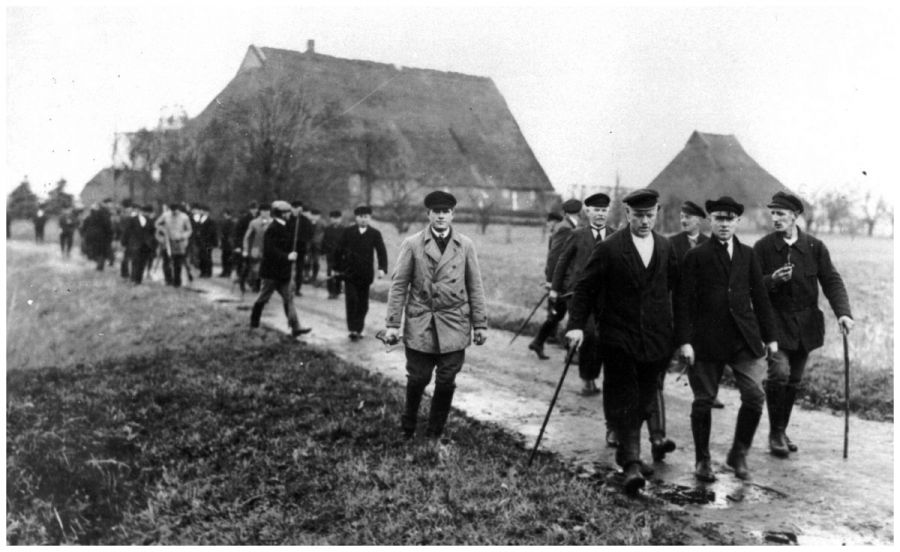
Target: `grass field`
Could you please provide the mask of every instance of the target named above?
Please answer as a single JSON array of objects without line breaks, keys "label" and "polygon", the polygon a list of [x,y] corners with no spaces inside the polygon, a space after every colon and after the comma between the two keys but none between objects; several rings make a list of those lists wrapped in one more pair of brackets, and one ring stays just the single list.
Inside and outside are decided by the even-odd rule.
[{"label": "grass field", "polygon": [[579,477],[549,455],[541,455],[532,470],[524,470],[522,444],[495,427],[471,421],[454,411],[448,429],[455,442],[447,447],[419,438],[407,444],[395,436],[404,391],[399,386],[268,330],[248,331],[244,315],[160,286],[128,287],[115,274],[71,269],[48,251],[26,255],[8,251],[7,341],[7,544],[382,544],[687,544],[688,520],[654,500],[634,501],[601,489],[602,479]]}]

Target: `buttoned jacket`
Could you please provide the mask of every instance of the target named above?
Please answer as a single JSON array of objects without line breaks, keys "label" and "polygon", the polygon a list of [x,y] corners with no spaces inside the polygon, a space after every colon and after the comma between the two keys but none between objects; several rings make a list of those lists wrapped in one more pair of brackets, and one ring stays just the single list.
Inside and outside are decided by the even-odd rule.
[{"label": "buttoned jacket", "polygon": [[[680,263],[683,259],[686,252],[692,248],[689,240],[688,233],[684,231],[669,237],[669,239],[675,249],[677,258]],[[697,245],[700,245],[710,238],[701,232],[697,238]]]},{"label": "buttoned jacket", "polygon": [[560,293],[567,293],[573,289],[579,275],[586,265],[597,242],[594,237],[590,226],[583,226],[574,230],[566,242],[564,248],[557,261],[553,274],[551,289]]},{"label": "buttoned jacket", "polygon": [[696,359],[704,361],[729,361],[742,344],[735,339],[742,339],[750,351],[757,357],[762,357],[765,351],[763,342],[777,341],[773,312],[764,284],[759,264],[751,247],[741,243],[735,235],[732,242],[734,250],[730,260],[724,247],[717,239],[711,239],[689,250],[685,255],[681,269],[681,279],[675,299],[678,332],[677,341],[679,345],[690,343],[694,350]]},{"label": "buttoned jacket", "polygon": [[545,276],[546,282],[552,282],[555,269],[558,259],[562,252],[568,239],[577,226],[572,223],[569,216],[565,216],[563,220],[558,224],[549,238],[548,247],[548,254],[545,269]]},{"label": "buttoned jacket", "polygon": [[664,236],[652,231],[653,251],[649,265],[645,267],[634,243],[630,229],[626,226],[595,246],[588,262],[576,283],[570,309],[569,329],[584,329],[589,313],[594,312],[601,347],[618,348],[638,362],[651,362],[670,357],[674,349],[673,317],[670,296],[678,283],[678,264],[673,247]]},{"label": "buttoned jacket", "polygon": [[431,230],[427,228],[407,238],[402,242],[389,293],[386,326],[399,328],[402,322],[404,339],[408,348],[427,353],[447,353],[461,350],[471,345],[472,329],[487,329],[486,305],[480,269],[474,245],[470,239],[453,229],[445,249],[442,255]]}]

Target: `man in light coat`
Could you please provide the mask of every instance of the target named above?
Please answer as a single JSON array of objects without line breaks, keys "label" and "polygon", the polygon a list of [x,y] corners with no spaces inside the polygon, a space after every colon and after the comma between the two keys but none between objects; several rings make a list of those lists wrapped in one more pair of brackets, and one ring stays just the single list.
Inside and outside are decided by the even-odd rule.
[{"label": "man in light coat", "polygon": [[401,322],[405,316],[403,336],[407,361],[406,407],[401,419],[401,428],[405,439],[414,435],[422,395],[435,371],[435,384],[428,423],[427,436],[437,439],[442,435],[450,409],[455,388],[455,377],[463,366],[466,348],[473,342],[480,346],[487,340],[487,319],[483,286],[477,257],[472,240],[454,231],[451,225],[456,200],[451,194],[441,191],[428,193],[424,202],[428,211],[429,227],[405,239],[402,243],[389,294],[385,336],[388,343],[399,340]]},{"label": "man in light coat", "polygon": [[184,206],[177,203],[172,203],[169,211],[163,213],[156,221],[157,236],[165,251],[171,260],[171,280],[173,287],[181,287],[181,273],[187,251],[188,243],[193,230]]}]

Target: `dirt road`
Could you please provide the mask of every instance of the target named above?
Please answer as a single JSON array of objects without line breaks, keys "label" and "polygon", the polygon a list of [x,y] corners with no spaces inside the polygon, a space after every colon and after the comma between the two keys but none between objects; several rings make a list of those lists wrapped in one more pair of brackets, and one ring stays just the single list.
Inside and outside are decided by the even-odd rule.
[{"label": "dirt road", "polygon": [[[689,422],[691,392],[684,378],[680,382],[670,373],[666,385],[669,436],[678,443],[678,449],[659,465],[646,492],[661,497],[706,496],[708,504],[682,504],[685,500],[673,500],[671,508],[682,510],[692,526],[715,529],[707,534],[700,530],[697,538],[712,544],[753,544],[795,542],[805,545],[893,544],[893,424],[851,418],[850,459],[842,460],[843,418],[831,413],[803,410],[794,413],[790,434],[801,450],[786,460],[774,458],[766,452],[767,420],[764,414],[749,460],[753,481],[741,483],[723,464],[730,445],[739,398],[735,389],[723,389],[720,396],[726,407],[715,412],[711,448],[718,481],[701,487],[693,478],[693,450]],[[563,367],[564,350],[551,350],[551,360],[540,361],[526,349],[527,337],[508,346],[512,333],[493,330],[486,346],[468,348],[465,368],[458,377],[454,406],[476,419],[494,422],[524,436],[529,447],[533,445]],[[383,326],[385,304],[372,302],[367,320],[369,337],[355,344],[346,337],[343,300],[327,300],[325,290],[304,286],[304,296],[295,300],[303,324],[314,328],[302,341],[329,349],[342,358],[405,384],[404,356],[401,347],[389,352],[372,335]],[[600,396],[582,398],[576,367],[571,368],[540,447],[558,453],[587,474],[608,471],[614,464],[614,450],[604,445],[605,430]],[[195,281],[192,287],[202,291],[205,298],[246,311],[253,300],[249,293],[244,300],[222,279]],[[288,329],[278,301],[272,299],[264,314],[263,323],[284,332]],[[649,446],[644,442],[644,458],[649,460]]]},{"label": "dirt road", "polygon": [[[748,460],[753,481],[742,482],[723,466],[730,443],[739,400],[735,389],[723,389],[719,395],[726,408],[714,412],[711,449],[718,482],[702,486],[692,479],[693,451],[689,422],[691,394],[686,382],[670,373],[666,386],[669,437],[678,442],[678,449],[659,464],[645,494],[666,500],[702,544],[738,544],[795,543],[807,545],[893,544],[893,423],[850,419],[850,460],[842,460],[843,417],[826,412],[799,410],[793,415],[790,434],[801,450],[784,461],[766,453],[767,419],[765,414]],[[467,349],[466,366],[458,377],[454,406],[474,418],[496,423],[523,436],[529,451],[535,440],[563,367],[563,350],[550,348],[551,361],[540,361],[526,349],[527,337],[508,346],[512,333],[491,330],[487,345]],[[343,359],[405,384],[404,355],[401,347],[389,352],[372,335],[383,325],[385,304],[372,301],[367,321],[369,337],[355,344],[346,337],[343,300],[327,300],[324,290],[304,286],[304,297],[294,299],[303,324],[314,328],[302,341],[330,350]],[[587,477],[594,475],[601,483],[614,464],[614,450],[604,445],[605,429],[600,396],[581,397],[577,368],[572,366],[541,444],[542,448],[557,453]],[[252,293],[243,298],[225,279],[196,280],[179,294],[238,310],[249,319]],[[265,309],[263,324],[286,333],[287,325],[276,296]],[[649,448],[645,437],[643,455],[649,461]]]}]

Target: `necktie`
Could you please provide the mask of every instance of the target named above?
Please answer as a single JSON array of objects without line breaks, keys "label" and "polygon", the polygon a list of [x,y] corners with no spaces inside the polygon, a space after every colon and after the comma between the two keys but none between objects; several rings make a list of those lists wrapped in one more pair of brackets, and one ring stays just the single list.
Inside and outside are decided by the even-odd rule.
[{"label": "necktie", "polygon": [[602,230],[601,228],[593,227],[592,225],[592,230],[594,234],[594,237],[595,241],[602,241],[603,237],[602,236]]}]

